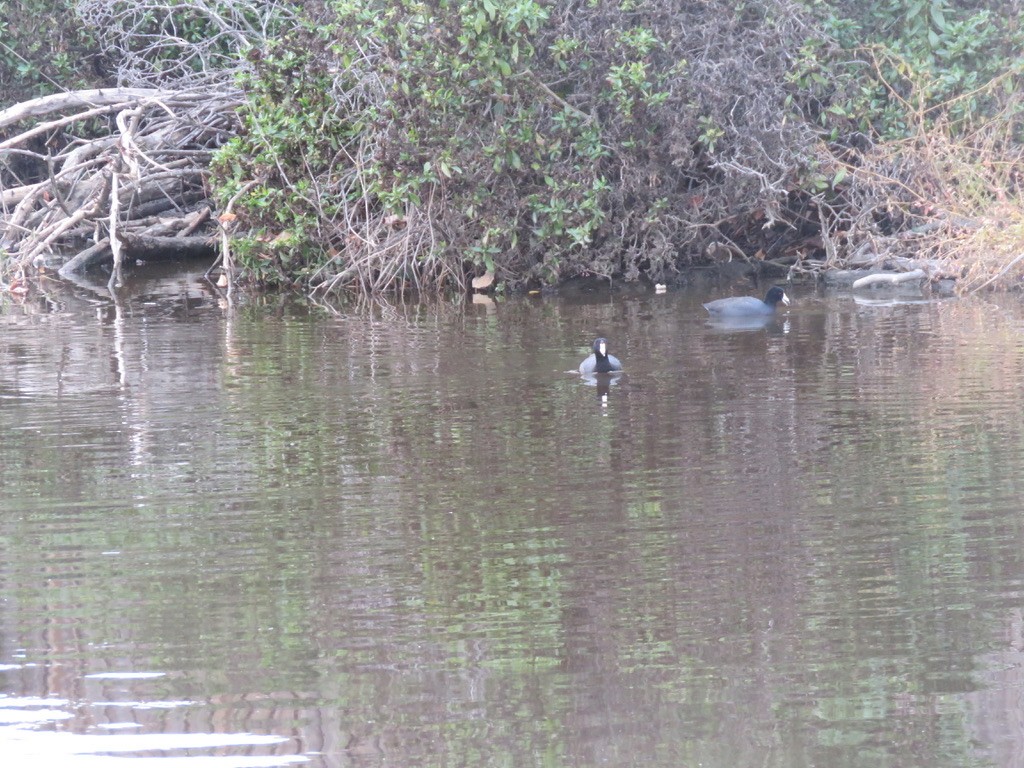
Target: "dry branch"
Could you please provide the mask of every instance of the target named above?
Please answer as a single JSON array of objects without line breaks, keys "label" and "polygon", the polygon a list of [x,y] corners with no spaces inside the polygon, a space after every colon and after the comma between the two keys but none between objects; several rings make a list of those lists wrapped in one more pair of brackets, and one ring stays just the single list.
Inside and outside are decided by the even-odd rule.
[{"label": "dry branch", "polygon": [[[7,128],[5,141],[0,142],[0,233],[8,271],[26,270],[41,261],[59,261],[78,252],[64,267],[67,272],[114,260],[116,272],[121,259],[157,259],[157,250],[164,247],[175,256],[213,253],[208,238],[214,231],[210,218],[207,177],[213,151],[233,135],[239,94],[231,89],[181,90],[146,88],[119,88],[68,93],[36,99],[0,112],[0,127]],[[151,232],[154,214],[174,212],[174,222],[167,231]],[[50,118],[44,123],[26,125],[13,135],[10,128],[43,116]]]},{"label": "dry branch", "polygon": [[[0,112],[0,128],[5,128],[27,119],[66,111],[72,109],[98,113],[117,109],[121,105],[135,103],[141,100],[171,97],[174,93],[151,88],[112,88],[60,93],[38,98],[12,106]],[[82,118],[69,118],[73,120]]]}]

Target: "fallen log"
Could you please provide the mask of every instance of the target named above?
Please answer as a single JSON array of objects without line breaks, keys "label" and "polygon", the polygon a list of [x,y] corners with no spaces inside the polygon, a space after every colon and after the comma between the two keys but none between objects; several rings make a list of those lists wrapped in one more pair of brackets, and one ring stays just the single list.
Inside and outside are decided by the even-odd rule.
[{"label": "fallen log", "polygon": [[218,243],[216,236],[192,236],[180,237],[154,236],[123,233],[120,239],[125,250],[125,257],[130,260],[161,261],[189,258],[212,257],[217,253]]},{"label": "fallen log", "polygon": [[58,273],[62,276],[83,272],[89,268],[112,260],[112,254],[109,238],[104,238],[92,246],[77,254],[59,268]]},{"label": "fallen log", "polygon": [[138,234],[145,236],[186,236],[194,233],[197,228],[208,220],[210,212],[210,207],[205,207],[188,215],[170,216],[150,216],[136,222],[141,228]]}]

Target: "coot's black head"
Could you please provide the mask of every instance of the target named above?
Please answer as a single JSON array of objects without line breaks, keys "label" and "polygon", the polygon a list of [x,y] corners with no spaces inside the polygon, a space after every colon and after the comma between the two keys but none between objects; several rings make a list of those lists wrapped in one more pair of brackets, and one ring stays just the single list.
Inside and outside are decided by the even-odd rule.
[{"label": "coot's black head", "polygon": [[614,373],[622,370],[622,364],[620,360],[609,353],[607,340],[600,336],[592,343],[592,353],[579,366],[580,373],[584,375],[610,373]]},{"label": "coot's black head", "polygon": [[768,291],[765,297],[764,302],[770,306],[775,307],[781,302],[784,305],[788,306],[791,302],[781,286],[772,286]]}]

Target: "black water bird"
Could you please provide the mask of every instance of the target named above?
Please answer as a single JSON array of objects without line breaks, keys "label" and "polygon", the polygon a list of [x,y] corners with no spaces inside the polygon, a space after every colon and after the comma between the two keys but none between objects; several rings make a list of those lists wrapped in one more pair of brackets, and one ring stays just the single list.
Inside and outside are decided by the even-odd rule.
[{"label": "black water bird", "polygon": [[763,300],[750,296],[732,297],[715,300],[703,305],[712,317],[745,317],[771,315],[775,312],[779,303],[787,306],[791,303],[788,297],[780,286],[771,286]]},{"label": "black water bird", "polygon": [[578,371],[582,374],[609,373],[621,371],[622,365],[619,359],[607,353],[607,339],[598,337],[594,342],[592,347],[593,353],[580,364]]}]

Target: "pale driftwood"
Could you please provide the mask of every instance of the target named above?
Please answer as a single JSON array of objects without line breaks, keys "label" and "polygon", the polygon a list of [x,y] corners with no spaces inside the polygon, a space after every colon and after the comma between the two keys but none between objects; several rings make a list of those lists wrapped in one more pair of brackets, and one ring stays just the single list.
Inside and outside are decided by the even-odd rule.
[{"label": "pale driftwood", "polygon": [[29,195],[44,188],[48,182],[39,182],[41,183],[32,184],[6,189],[0,190],[0,210],[5,210],[12,206],[16,206]]},{"label": "pale driftwood", "polygon": [[166,193],[161,196],[146,203],[121,208],[123,214],[130,215],[133,223],[136,219],[171,213],[182,214],[196,205],[207,200],[207,196],[203,190],[194,190],[184,193],[179,193],[173,196]]},{"label": "pale driftwood", "polygon": [[189,214],[174,216],[152,216],[136,220],[135,224],[137,229],[136,234],[141,236],[158,237],[185,236],[189,235],[209,217],[209,207]]},{"label": "pale driftwood", "polygon": [[872,274],[861,278],[853,282],[852,289],[858,289],[883,284],[894,285],[914,281],[926,280],[928,276],[924,269],[916,269],[911,271],[901,273],[887,272]]},{"label": "pale driftwood", "polygon": [[103,206],[105,195],[101,195],[97,199],[95,205],[90,208],[79,208],[71,216],[54,223],[43,233],[38,242],[26,255],[25,259],[32,260],[48,248],[63,234],[88,218],[94,216]]},{"label": "pale driftwood", "polygon": [[60,93],[41,97],[12,106],[0,112],[0,128],[4,128],[25,120],[71,109],[92,111],[98,109],[109,111],[113,108],[145,99],[153,99],[170,98],[175,92],[151,88],[109,88]]},{"label": "pale driftwood", "polygon": [[128,106],[129,101],[117,104],[77,113],[68,117],[39,124],[32,128],[6,141],[0,142],[0,150],[9,149],[38,136],[72,124],[118,110]]},{"label": "pale driftwood", "polygon": [[[208,238],[214,233],[208,196],[208,167],[215,149],[232,136],[237,124],[234,110],[240,101],[238,92],[222,87],[205,90],[176,91],[145,88],[126,88],[65,94],[34,100],[0,112],[0,127],[12,125],[18,121],[46,116],[48,121],[8,136],[0,145],[0,237],[7,253],[0,257],[0,267],[18,273],[58,254],[79,253],[66,264],[69,272],[104,262],[113,262],[112,287],[119,283],[122,264],[138,258],[157,259],[156,247],[169,247],[171,256],[212,253]],[[111,133],[88,141],[74,138],[75,126],[85,118],[117,112]],[[152,230],[155,215],[172,213],[172,225]],[[44,131],[52,154],[41,154],[34,150]],[[4,165],[5,156],[18,155],[20,163]],[[22,177],[14,176],[14,166],[25,170]]]},{"label": "pale driftwood", "polygon": [[178,237],[187,237],[193,235],[198,228],[207,222],[212,214],[211,208],[207,206],[198,211],[193,215],[192,220],[189,224],[176,233]]},{"label": "pale driftwood", "polygon": [[115,160],[113,167],[112,180],[110,196],[110,207],[108,219],[108,228],[113,264],[113,269],[107,287],[113,289],[122,285],[122,278],[123,250],[119,236],[119,182],[121,174],[120,160]]}]

